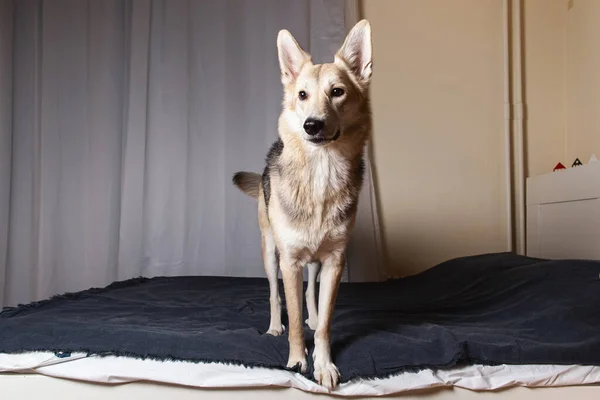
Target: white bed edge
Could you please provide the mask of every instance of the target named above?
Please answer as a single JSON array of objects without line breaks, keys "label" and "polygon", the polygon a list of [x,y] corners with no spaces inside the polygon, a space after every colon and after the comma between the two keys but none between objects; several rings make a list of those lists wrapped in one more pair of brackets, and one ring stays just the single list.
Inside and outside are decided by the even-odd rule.
[{"label": "white bed edge", "polygon": [[[210,363],[197,363],[174,361],[160,361],[111,356],[103,357],[93,356],[87,357],[82,353],[77,353],[65,358],[56,357],[53,353],[37,352],[13,355],[0,353],[0,373],[32,373],[58,378],[115,385],[136,382],[150,382],[199,388],[223,389],[246,388],[287,387],[313,393],[328,393],[324,388],[298,374],[286,371]],[[416,373],[405,373],[386,379],[356,380],[342,384],[332,394],[339,396],[382,396],[445,387],[457,387],[474,391],[495,391],[512,387],[552,387],[600,384],[600,367],[595,366],[557,365],[505,365],[493,366],[473,365],[437,371],[427,369]]]}]

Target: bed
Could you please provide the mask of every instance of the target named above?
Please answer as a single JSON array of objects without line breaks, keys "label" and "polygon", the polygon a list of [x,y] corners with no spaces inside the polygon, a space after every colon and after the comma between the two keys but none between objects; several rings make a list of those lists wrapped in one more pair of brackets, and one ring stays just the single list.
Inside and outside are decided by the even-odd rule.
[{"label": "bed", "polygon": [[[559,230],[555,222],[573,213],[587,212],[590,218],[596,217],[599,193],[593,191],[600,174],[598,165],[585,166],[528,180],[529,258],[507,253],[478,255],[450,260],[416,276],[374,284],[343,284],[333,325],[334,356],[342,372],[342,383],[332,395],[367,398],[396,394],[408,399],[495,398],[597,399],[600,392],[600,320],[600,264],[593,252],[599,248],[593,223],[575,236],[572,229]],[[311,398],[326,392],[309,377],[285,369],[286,337],[273,338],[263,335],[268,301],[265,281],[258,279],[203,277],[136,279],[7,310],[0,314],[0,381],[4,398],[32,398],[37,395],[52,398],[165,398],[262,398]],[[566,197],[548,197],[540,193],[560,193],[561,184],[589,188],[575,196],[570,189]],[[193,315],[186,322],[172,312]]]}]

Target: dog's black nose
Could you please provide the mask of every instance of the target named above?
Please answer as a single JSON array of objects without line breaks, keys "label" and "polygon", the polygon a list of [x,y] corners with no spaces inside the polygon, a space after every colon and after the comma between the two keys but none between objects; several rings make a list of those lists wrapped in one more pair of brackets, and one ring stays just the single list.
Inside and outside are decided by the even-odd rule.
[{"label": "dog's black nose", "polygon": [[324,121],[315,119],[308,118],[305,122],[303,126],[307,134],[312,136],[316,135],[322,131],[325,125]]}]

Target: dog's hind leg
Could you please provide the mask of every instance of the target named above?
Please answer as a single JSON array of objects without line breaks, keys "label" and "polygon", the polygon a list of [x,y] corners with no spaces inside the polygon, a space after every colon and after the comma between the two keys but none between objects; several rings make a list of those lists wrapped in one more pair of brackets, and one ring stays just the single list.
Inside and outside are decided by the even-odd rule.
[{"label": "dog's hind leg", "polygon": [[264,266],[269,283],[270,297],[270,323],[267,333],[277,337],[282,334],[284,330],[281,320],[281,299],[279,294],[278,279],[278,263],[276,253],[276,247],[271,231],[263,232],[261,233],[262,239],[262,250]]},{"label": "dog's hind leg", "polygon": [[308,270],[308,280],[307,289],[305,294],[307,306],[308,314],[308,318],[305,322],[313,331],[317,329],[318,313],[316,298],[316,285],[317,277],[321,267],[321,264],[318,262],[315,262],[307,264]]}]

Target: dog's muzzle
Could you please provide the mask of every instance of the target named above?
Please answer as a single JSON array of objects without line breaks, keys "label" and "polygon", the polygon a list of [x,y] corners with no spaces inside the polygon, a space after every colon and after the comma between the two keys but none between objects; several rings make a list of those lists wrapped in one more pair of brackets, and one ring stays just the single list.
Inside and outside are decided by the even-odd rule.
[{"label": "dog's muzzle", "polygon": [[321,145],[333,142],[337,140],[341,135],[341,130],[338,129],[333,137],[329,138],[326,138],[322,133],[312,136],[306,140],[314,144]]}]

